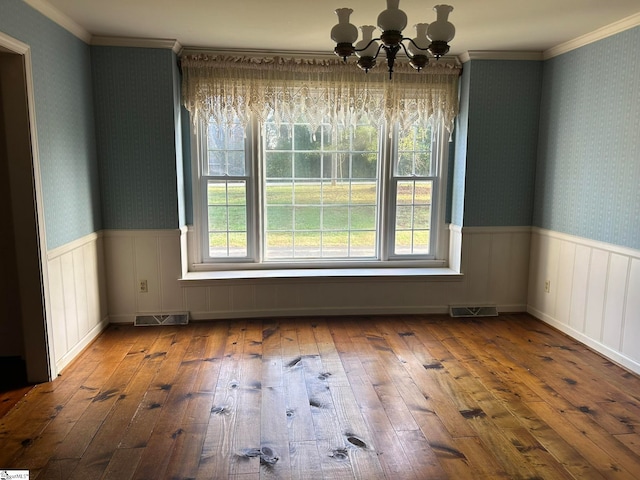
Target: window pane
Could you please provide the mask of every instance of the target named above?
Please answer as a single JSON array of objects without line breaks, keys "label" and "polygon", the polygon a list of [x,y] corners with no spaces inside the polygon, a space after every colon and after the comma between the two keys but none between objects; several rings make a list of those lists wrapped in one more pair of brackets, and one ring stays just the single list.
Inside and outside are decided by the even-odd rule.
[{"label": "window pane", "polygon": [[352,232],[350,236],[350,257],[375,257],[375,232]]},{"label": "window pane", "polygon": [[305,207],[295,207],[295,230],[320,230],[320,215],[321,211],[319,206],[307,206]]},{"label": "window pane", "polygon": [[246,182],[242,181],[227,181],[228,189],[227,187],[228,194],[227,192],[228,203],[236,205],[246,205]]},{"label": "window pane", "polygon": [[316,205],[320,204],[322,195],[322,184],[317,181],[313,182],[296,183],[294,189],[295,205]]},{"label": "window pane", "polygon": [[424,206],[418,205],[414,207],[413,218],[413,225],[415,229],[430,228],[430,220],[431,210],[430,206]]},{"label": "window pane", "polygon": [[209,233],[209,247],[210,253],[208,254],[212,257],[227,257],[228,248],[227,233]]},{"label": "window pane", "polygon": [[320,170],[321,166],[320,155],[313,153],[296,153],[294,156],[294,177],[297,179],[320,179]]},{"label": "window pane", "polygon": [[409,205],[413,204],[414,200],[414,184],[413,180],[408,182],[397,182],[397,198],[396,203],[399,205]]},{"label": "window pane", "polygon": [[237,118],[229,125],[218,126],[214,123],[209,123],[207,127],[207,141],[208,157],[205,166],[205,174],[211,176],[222,176],[226,175],[239,176],[244,176],[246,171],[246,166],[244,147],[245,149],[245,135],[244,128]]},{"label": "window pane", "polygon": [[344,184],[339,184],[325,185],[323,189],[323,204],[340,204],[347,205],[350,200],[350,187],[348,183]]},{"label": "window pane", "polygon": [[433,180],[417,180],[413,181],[397,181],[396,207],[395,230],[394,240],[395,248],[393,253],[397,255],[426,255],[430,253],[429,248],[432,209],[431,204],[431,194],[433,186]]},{"label": "window pane", "polygon": [[[266,259],[291,259],[375,257],[377,237],[376,232],[378,209],[378,177],[379,136],[377,127],[359,126],[355,128],[345,128],[323,125],[311,136],[307,124],[298,123],[285,128],[277,128],[269,124],[264,127],[268,138],[265,157],[265,202],[267,206],[267,220],[265,224],[265,236],[267,240]],[[292,177],[286,178],[278,167],[285,155],[292,157]],[[277,133],[292,132],[289,149],[286,142],[278,138]],[[275,235],[279,230],[293,230],[292,238]],[[279,221],[287,212],[291,214],[287,222]],[[292,242],[294,247],[287,258],[286,253],[291,247]],[[289,207],[288,211],[283,210],[285,205]],[[276,205],[283,206],[276,210]],[[357,244],[352,243],[355,237]]]},{"label": "window pane", "polygon": [[342,231],[323,232],[323,234],[323,257],[328,258],[334,257],[332,258],[349,257],[349,233]]},{"label": "window pane", "polygon": [[355,204],[364,204],[375,205],[377,202],[377,184],[374,182],[360,182],[356,183],[353,183],[351,187],[351,202]]},{"label": "window pane", "polygon": [[266,175],[268,178],[275,179],[284,178],[288,179],[292,178],[293,159],[292,154],[283,152],[266,152]]},{"label": "window pane", "polygon": [[356,206],[351,209],[351,228],[361,230],[375,230],[376,226],[376,210],[375,206]]},{"label": "window pane", "polygon": [[293,232],[267,232],[266,239],[265,251],[267,258],[274,259],[293,258]]},{"label": "window pane", "polygon": [[348,225],[349,219],[349,207],[345,207],[325,206],[323,209],[323,230],[343,230]]},{"label": "window pane", "polygon": [[209,248],[209,257],[246,257],[248,253],[248,246],[246,182],[240,181],[208,180],[207,184],[208,192],[208,207],[207,211]]},{"label": "window pane", "polygon": [[398,230],[411,229],[413,225],[413,206],[398,206],[396,212],[396,229]]},{"label": "window pane", "polygon": [[208,213],[209,223],[209,227],[210,231],[226,231],[228,223],[227,222],[227,206],[210,206]]},{"label": "window pane", "polygon": [[289,206],[267,206],[267,231],[291,231],[293,224],[293,207]]},{"label": "window pane", "polygon": [[405,132],[400,133],[398,141],[398,160],[396,164],[395,173],[396,176],[428,176],[432,175],[431,147],[432,141],[432,132],[431,127],[414,126]]},{"label": "window pane", "polygon": [[247,257],[247,236],[246,232],[230,232],[229,235],[229,257]]},{"label": "window pane", "polygon": [[294,257],[299,258],[320,258],[321,242],[321,232],[296,232],[294,239]]},{"label": "window pane", "polygon": [[293,184],[289,181],[270,182],[266,184],[265,189],[266,201],[267,205],[291,205],[293,202]]},{"label": "window pane", "polygon": [[414,232],[414,237],[413,254],[429,254],[429,242],[430,232],[427,230],[418,230]]}]

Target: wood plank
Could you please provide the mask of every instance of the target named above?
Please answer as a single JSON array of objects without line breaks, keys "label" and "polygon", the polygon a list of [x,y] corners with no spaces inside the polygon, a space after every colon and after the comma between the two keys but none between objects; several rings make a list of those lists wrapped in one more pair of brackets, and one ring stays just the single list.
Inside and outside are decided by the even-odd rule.
[{"label": "wood plank", "polygon": [[282,371],[286,412],[288,423],[289,440],[290,444],[312,441],[316,439],[311,409],[304,372],[302,357],[299,344],[298,329],[289,322],[281,324]]},{"label": "wood plank", "polygon": [[526,314],[477,319],[454,319],[443,316],[397,316],[231,320],[146,329],[123,326],[110,326],[57,380],[37,386],[0,420],[0,465],[4,468],[30,468],[31,478],[200,478],[263,479],[280,478],[380,478],[397,480],[431,478],[471,479],[522,478],[584,479],[635,478],[640,464],[640,379]]},{"label": "wood plank", "polygon": [[260,471],[261,459],[260,455],[247,454],[252,451],[260,450],[260,421],[262,397],[262,329],[261,322],[253,320],[245,324],[244,348],[241,357],[237,388],[238,392],[237,405],[242,414],[236,419],[232,442],[233,454],[231,458],[230,474],[248,474]]},{"label": "wood plank", "polygon": [[245,323],[239,322],[234,322],[230,326],[226,340],[224,355],[220,370],[213,401],[210,418],[208,423],[196,479],[227,478],[229,475],[231,456],[234,455],[232,445],[236,419],[238,415],[238,382],[241,356],[244,347]]},{"label": "wood plank", "polygon": [[290,443],[291,478],[301,480],[317,480],[324,477],[321,476],[321,466],[318,449],[316,441],[307,441],[305,442],[294,442]]}]

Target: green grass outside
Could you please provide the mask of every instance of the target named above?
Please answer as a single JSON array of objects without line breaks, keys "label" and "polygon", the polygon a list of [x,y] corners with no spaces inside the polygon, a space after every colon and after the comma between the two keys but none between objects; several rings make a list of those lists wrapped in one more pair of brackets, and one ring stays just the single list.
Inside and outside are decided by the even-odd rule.
[{"label": "green grass outside", "polygon": [[[340,247],[349,243],[353,246],[363,247],[375,245],[375,237],[377,192],[375,183],[335,184],[328,182],[321,185],[317,183],[306,183],[268,184],[266,192],[267,247],[315,246]],[[242,183],[211,184],[208,190],[209,231],[214,232],[238,232],[231,235],[230,244],[240,246],[246,244],[246,223],[245,188]],[[398,186],[398,204],[396,214],[396,245],[410,245],[413,232],[415,242],[428,245],[431,194],[429,185],[422,185],[414,193],[413,182],[401,182]],[[227,233],[210,233],[210,247],[221,247],[227,244]],[[424,230],[411,231],[413,224]],[[347,229],[351,225],[350,239]]]}]

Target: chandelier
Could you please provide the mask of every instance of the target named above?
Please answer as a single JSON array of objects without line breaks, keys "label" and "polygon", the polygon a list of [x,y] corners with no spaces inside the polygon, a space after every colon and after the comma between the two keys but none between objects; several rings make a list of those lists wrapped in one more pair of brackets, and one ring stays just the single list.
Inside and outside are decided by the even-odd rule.
[{"label": "chandelier", "polygon": [[387,9],[380,13],[377,19],[377,24],[382,33],[379,38],[373,38],[373,33],[376,27],[370,25],[360,26],[363,38],[354,45],[358,37],[358,29],[348,21],[353,10],[349,8],[340,8],[335,11],[339,21],[331,30],[331,38],[336,44],[334,52],[346,62],[347,58],[355,53],[358,58],[357,65],[367,72],[376,65],[376,61],[381,51],[385,51],[389,75],[391,80],[397,53],[402,49],[410,61],[410,65],[418,71],[427,66],[429,59],[427,52],[437,59],[449,52],[449,43],[455,35],[455,26],[448,21],[448,16],[454,7],[447,5],[437,5],[433,8],[437,16],[436,21],[430,24],[422,23],[415,25],[417,31],[415,38],[403,37],[402,30],[407,26],[407,17],[404,11],[399,9],[399,0],[387,0]]}]

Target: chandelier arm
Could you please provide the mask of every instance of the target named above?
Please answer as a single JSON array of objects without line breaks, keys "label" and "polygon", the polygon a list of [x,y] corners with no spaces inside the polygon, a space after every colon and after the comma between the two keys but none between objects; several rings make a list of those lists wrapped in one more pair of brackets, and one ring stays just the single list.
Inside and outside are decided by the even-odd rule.
[{"label": "chandelier arm", "polygon": [[[374,38],[370,41],[367,44],[364,48],[358,49],[354,49],[354,52],[361,52],[367,50],[374,42],[382,40],[379,37],[378,38]],[[376,55],[372,58],[376,59],[377,58],[382,47],[382,45],[379,45]]]},{"label": "chandelier arm", "polygon": [[[405,54],[410,60],[414,58],[413,57],[408,50],[404,43],[402,43],[403,41],[408,39],[409,40],[415,45],[415,43],[410,39],[403,37],[402,41],[399,44],[402,48]],[[418,48],[421,48],[419,47],[415,46]],[[419,49],[422,50],[424,49]]]},{"label": "chandelier arm", "polygon": [[378,47],[376,54],[372,57],[375,61],[377,59],[379,55],[381,50],[382,50],[384,45],[382,44],[381,43]]},{"label": "chandelier arm", "polygon": [[[422,48],[418,46],[412,38],[407,37],[403,37],[401,41],[402,43],[403,41],[408,40],[412,45],[418,49],[418,50],[427,52],[429,51],[429,47],[425,48]],[[412,57],[408,52],[408,51],[404,44],[402,44],[404,50],[407,56],[411,59]]]}]

